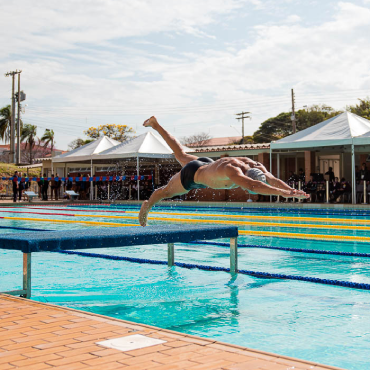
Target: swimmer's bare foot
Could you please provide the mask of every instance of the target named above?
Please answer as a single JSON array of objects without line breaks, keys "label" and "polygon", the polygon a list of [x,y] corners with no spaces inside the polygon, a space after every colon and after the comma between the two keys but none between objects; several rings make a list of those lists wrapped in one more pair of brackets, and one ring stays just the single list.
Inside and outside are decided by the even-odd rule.
[{"label": "swimmer's bare foot", "polygon": [[143,126],[146,127],[151,127],[155,129],[155,128],[158,124],[158,123],[155,117],[153,116],[151,117],[145,121],[144,120]]},{"label": "swimmer's bare foot", "polygon": [[142,204],[139,215],[139,222],[141,226],[146,226],[147,222],[148,214],[150,209],[149,208],[149,203],[147,200],[142,203]]}]

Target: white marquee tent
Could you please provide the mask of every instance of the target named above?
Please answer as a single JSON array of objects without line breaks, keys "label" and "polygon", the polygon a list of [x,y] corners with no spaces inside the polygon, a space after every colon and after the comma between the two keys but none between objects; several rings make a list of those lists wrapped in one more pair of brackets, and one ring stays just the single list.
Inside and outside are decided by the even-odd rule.
[{"label": "white marquee tent", "polygon": [[111,148],[120,144],[121,143],[106,136],[102,136],[96,140],[73,150],[53,158],[52,161],[56,163],[61,163],[81,161],[90,160],[95,156]]},{"label": "white marquee tent", "polygon": [[317,147],[335,146],[342,145],[352,145],[353,138],[360,136],[370,131],[370,121],[349,112],[345,112],[341,114],[301,131],[277,141],[271,143],[271,149],[299,149]]},{"label": "white marquee tent", "polygon": [[366,119],[346,111],[334,117],[301,131],[270,144],[270,164],[273,150],[310,150],[313,148],[319,148],[341,146],[346,146],[351,150],[352,160],[352,202],[356,203],[355,182],[355,145],[370,145],[370,121]]},{"label": "white marquee tent", "polygon": [[[85,161],[90,161],[92,169],[93,160],[110,160],[128,158],[136,158],[137,162],[137,175],[139,179],[140,171],[140,167],[139,158],[175,158],[172,150],[167,144],[162,137],[150,131],[146,133],[125,142],[121,143],[104,136],[91,143],[85,145],[72,151],[53,158],[53,162],[58,163]],[[194,150],[184,147],[187,152],[190,152]],[[137,184],[139,191],[139,180]]]}]

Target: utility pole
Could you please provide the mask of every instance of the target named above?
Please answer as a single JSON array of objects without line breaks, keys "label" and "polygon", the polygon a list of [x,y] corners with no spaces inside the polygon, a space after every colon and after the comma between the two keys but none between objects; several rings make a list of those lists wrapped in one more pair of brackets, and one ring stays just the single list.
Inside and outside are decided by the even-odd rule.
[{"label": "utility pole", "polygon": [[21,71],[15,70],[17,71],[13,71],[5,73],[5,77],[13,76],[12,77],[12,85],[11,106],[11,116],[10,135],[10,161],[11,163],[15,163],[15,75],[18,74],[18,75],[23,71]]},{"label": "utility pole", "polygon": [[296,133],[296,124],[295,107],[295,99],[294,90],[292,89],[291,88],[292,105],[292,113],[291,117],[292,123],[292,128],[293,134]]},{"label": "utility pole", "polygon": [[21,70],[18,74],[18,85],[17,104],[17,143],[16,162],[18,164],[20,164],[21,157],[20,138],[20,110],[21,106],[20,104],[21,100],[20,81],[20,76]]},{"label": "utility pole", "polygon": [[235,115],[240,116],[235,119],[240,120],[241,118],[242,122],[242,144],[244,144],[244,119],[247,118],[252,118],[246,114],[250,114],[250,112],[242,112]]}]

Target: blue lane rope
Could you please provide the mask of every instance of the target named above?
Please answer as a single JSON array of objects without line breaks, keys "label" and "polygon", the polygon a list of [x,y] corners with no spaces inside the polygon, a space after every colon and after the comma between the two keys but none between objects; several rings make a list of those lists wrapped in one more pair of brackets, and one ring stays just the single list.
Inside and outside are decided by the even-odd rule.
[{"label": "blue lane rope", "polygon": [[0,226],[0,229],[12,229],[16,230],[33,231],[56,231],[54,230],[37,229],[32,228],[16,227],[4,226]]},{"label": "blue lane rope", "polygon": [[[238,270],[238,273],[259,278],[292,280],[310,282],[327,285],[346,287],[365,290],[370,290],[370,284],[351,282],[337,280],[325,279],[292,275],[270,273],[246,270]],[[99,254],[83,252],[69,251],[56,251],[59,253],[88,257],[92,257],[113,260],[119,260],[137,263],[141,263],[157,265],[168,265],[167,261],[154,260],[129,257],[105,255],[106,254]],[[175,262],[174,266],[190,269],[197,269],[207,271],[215,271],[230,272],[229,268],[213,266]]]},{"label": "blue lane rope", "polygon": [[[258,245],[242,244],[238,244],[238,248],[252,248],[267,249],[287,251],[293,252],[306,253],[318,254],[335,255],[344,256],[357,257],[361,257],[370,258],[370,254],[366,253],[347,252],[331,251],[322,250],[308,249],[298,248],[280,247],[272,246]],[[186,244],[204,244],[208,245],[221,246],[230,247],[229,243],[218,242],[200,241],[195,241]]]}]

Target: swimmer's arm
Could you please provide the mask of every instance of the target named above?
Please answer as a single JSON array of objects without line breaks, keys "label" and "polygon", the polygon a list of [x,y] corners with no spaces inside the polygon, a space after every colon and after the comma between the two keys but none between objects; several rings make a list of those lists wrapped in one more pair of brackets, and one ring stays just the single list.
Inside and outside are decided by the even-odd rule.
[{"label": "swimmer's arm", "polygon": [[260,170],[265,174],[267,182],[272,186],[281,189],[288,190],[292,190],[294,189],[281,180],[272,175],[270,172],[268,172],[266,168],[262,163],[258,162],[256,163],[258,164],[253,167],[256,168]]},{"label": "swimmer's arm", "polygon": [[258,162],[255,161],[247,157],[234,157],[237,159],[246,164],[251,166],[252,167],[256,167],[256,166]]},{"label": "swimmer's arm", "polygon": [[232,181],[237,185],[246,190],[250,190],[256,193],[264,195],[277,195],[285,197],[294,197],[295,193],[294,189],[286,190],[271,186],[260,181],[254,180],[249,178],[245,176],[240,168],[231,165],[227,165],[225,169],[225,173],[231,181]]}]

